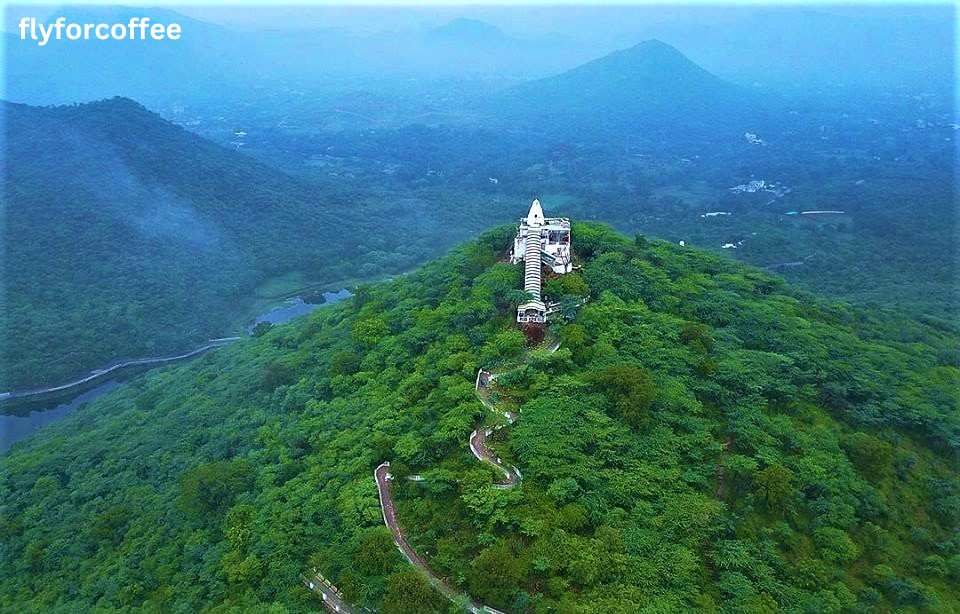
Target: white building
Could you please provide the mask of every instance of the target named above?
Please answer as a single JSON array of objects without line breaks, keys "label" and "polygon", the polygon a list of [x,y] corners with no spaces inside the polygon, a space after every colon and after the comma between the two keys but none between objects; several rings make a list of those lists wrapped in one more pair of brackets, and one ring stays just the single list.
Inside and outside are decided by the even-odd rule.
[{"label": "white building", "polygon": [[524,260],[524,289],[531,295],[532,299],[518,306],[517,322],[524,324],[541,324],[547,321],[547,308],[542,299],[541,287],[542,265],[546,264],[554,273],[563,274],[571,272],[573,268],[572,262],[570,221],[566,218],[545,218],[539,199],[534,199],[526,218],[522,218],[511,254],[511,262],[516,264]]}]

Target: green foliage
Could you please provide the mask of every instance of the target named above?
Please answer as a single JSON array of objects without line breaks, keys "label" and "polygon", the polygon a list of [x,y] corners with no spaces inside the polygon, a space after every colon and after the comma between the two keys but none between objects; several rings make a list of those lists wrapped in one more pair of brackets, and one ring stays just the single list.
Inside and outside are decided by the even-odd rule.
[{"label": "green foliage", "polygon": [[391,573],[398,561],[396,548],[392,534],[386,527],[377,527],[367,531],[363,537],[360,548],[356,556],[357,571],[366,576],[382,576]]},{"label": "green foliage", "polygon": [[505,607],[513,593],[517,588],[521,579],[521,571],[518,562],[505,543],[501,543],[495,546],[485,549],[471,562],[470,591],[472,595],[476,595],[482,600],[498,607]]},{"label": "green foliage", "polygon": [[[13,447],[0,461],[0,609],[22,611],[148,610],[314,611],[321,604],[297,579],[314,565],[357,605],[385,612],[446,612],[453,606],[402,560],[383,524],[372,470],[390,459],[398,517],[414,548],[450,583],[508,612],[804,612],[958,610],[960,486],[956,477],[960,436],[954,330],[824,302],[726,259],[654,240],[628,241],[599,226],[582,225],[584,252],[576,253],[593,296],[569,323],[556,323],[560,351],[524,347],[507,300],[507,269],[497,261],[511,235],[498,230],[407,276],[362,290],[356,300],[319,309],[301,322],[283,325],[192,362],[140,376]],[[523,482],[511,490],[494,487],[499,476],[466,450],[469,432],[501,411],[520,412],[515,425],[495,431],[487,442],[504,462],[522,469]],[[484,408],[473,391],[477,369],[499,363],[489,397],[497,412]]]},{"label": "green foliage", "polygon": [[[219,146],[166,121],[129,99],[117,98],[88,104],[45,108],[3,103],[5,151],[3,265],[5,300],[2,328],[5,355],[0,367],[0,391],[57,384],[120,359],[175,354],[239,328],[255,304],[280,298],[279,293],[260,294],[263,284],[287,273],[333,290],[352,279],[402,272],[436,249],[434,243],[408,241],[409,231],[421,225],[412,219],[394,220],[391,233],[381,233],[380,217],[363,214],[356,203],[367,198],[362,187],[347,192],[310,183]],[[268,324],[258,326],[253,334],[265,334]],[[454,237],[440,240],[445,248]]]},{"label": "green foliage", "polygon": [[400,571],[390,576],[387,581],[386,592],[380,611],[384,614],[425,614],[438,611],[440,606],[438,598],[431,588],[427,580],[419,571]]},{"label": "green foliage", "polygon": [[828,561],[832,561],[844,563],[849,562],[857,558],[859,554],[859,550],[847,533],[840,529],[829,527],[825,527],[814,530],[814,539],[817,545],[821,550],[823,558]]},{"label": "green foliage", "polygon": [[851,435],[847,440],[844,446],[855,465],[869,478],[877,479],[883,476],[889,468],[893,457],[893,446],[867,433],[858,432]]},{"label": "green foliage", "polygon": [[755,474],[754,479],[754,487],[757,493],[766,503],[771,510],[782,512],[794,495],[793,474],[790,470],[777,463],[767,467]]},{"label": "green foliage", "polygon": [[256,324],[251,331],[251,335],[255,337],[259,337],[263,335],[271,329],[273,325],[271,322],[265,321],[261,321]]},{"label": "green foliage", "polygon": [[600,371],[590,373],[586,379],[593,384],[611,400],[615,409],[615,414],[621,421],[630,426],[636,427],[644,423],[647,418],[646,413],[650,408],[656,397],[656,390],[652,376],[642,368],[630,365],[612,365]]},{"label": "green foliage", "polygon": [[573,273],[556,276],[546,280],[543,285],[543,294],[548,297],[558,299],[563,296],[570,295],[581,297],[589,295],[590,289],[586,282],[580,274]]},{"label": "green foliage", "polygon": [[201,515],[223,511],[232,501],[235,496],[248,488],[252,472],[249,462],[244,459],[234,461],[203,464],[188,471],[182,476],[180,499],[183,509],[194,514]]}]

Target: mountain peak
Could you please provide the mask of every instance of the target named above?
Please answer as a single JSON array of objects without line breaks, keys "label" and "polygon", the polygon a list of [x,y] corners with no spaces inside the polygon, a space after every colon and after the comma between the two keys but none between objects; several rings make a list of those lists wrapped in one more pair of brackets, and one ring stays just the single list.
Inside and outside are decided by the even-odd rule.
[{"label": "mountain peak", "polygon": [[674,47],[657,39],[648,39],[628,48],[612,52],[569,72],[576,71],[586,67],[604,68],[611,71],[634,70],[654,71],[665,73],[673,71],[696,72],[702,77],[719,81],[719,79],[699,66]]},{"label": "mountain peak", "polygon": [[471,18],[458,17],[440,26],[428,30],[428,37],[442,39],[455,39],[479,42],[484,41],[502,41],[510,39],[501,29],[494,25],[484,21]]},{"label": "mountain peak", "polygon": [[604,126],[618,131],[625,125],[636,126],[643,123],[647,135],[659,130],[709,134],[742,134],[746,125],[755,125],[756,97],[700,67],[671,45],[652,39],[606,55],[559,74],[516,86],[501,98],[501,113],[536,123],[544,116],[554,117],[561,116],[575,122],[584,122],[595,129]]},{"label": "mountain peak", "polygon": [[642,41],[627,49],[628,51],[633,50],[642,51],[646,53],[668,53],[683,56],[683,54],[674,47],[656,38]]}]

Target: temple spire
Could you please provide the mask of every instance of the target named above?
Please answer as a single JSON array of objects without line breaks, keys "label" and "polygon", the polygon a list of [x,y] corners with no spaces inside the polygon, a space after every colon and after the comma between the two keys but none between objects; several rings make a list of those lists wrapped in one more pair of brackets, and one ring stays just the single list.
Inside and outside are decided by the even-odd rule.
[{"label": "temple spire", "polygon": [[539,199],[534,198],[526,220],[527,226],[542,226],[545,221],[544,214]]},{"label": "temple spire", "polygon": [[545,266],[554,274],[561,275],[572,271],[571,234],[569,218],[545,218],[540,201],[534,198],[526,218],[521,219],[511,255],[511,262],[515,263],[524,262],[524,289],[531,298],[517,307],[517,322],[526,327],[541,327],[546,323],[548,314],[553,307],[545,304],[542,292],[543,271]]}]

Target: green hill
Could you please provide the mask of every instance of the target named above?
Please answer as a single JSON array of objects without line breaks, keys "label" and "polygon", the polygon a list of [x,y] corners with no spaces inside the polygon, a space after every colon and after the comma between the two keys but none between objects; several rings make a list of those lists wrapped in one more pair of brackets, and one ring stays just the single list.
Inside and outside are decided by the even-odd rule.
[{"label": "green hill", "polygon": [[297,270],[310,280],[333,282],[366,274],[401,271],[411,265],[410,245],[395,247],[401,240],[373,232],[381,223],[364,213],[361,196],[303,182],[233,151],[218,146],[165,121],[129,99],[117,98],[84,105],[44,108],[7,103],[3,105],[5,147],[3,273],[6,293],[2,329],[5,356],[0,371],[0,390],[55,383],[122,357],[138,357],[181,351],[202,340],[225,333],[229,323],[248,307],[255,286],[280,274]]},{"label": "green hill", "polygon": [[[546,284],[548,295],[589,294],[591,300],[550,332],[563,343],[557,352],[526,348],[511,318],[520,269],[498,261],[513,229],[498,229],[401,279],[358,291],[354,299],[184,365],[144,375],[0,456],[0,610],[63,612],[98,610],[299,612],[320,608],[317,598],[300,585],[299,574],[313,565],[340,587],[349,602],[387,612],[450,611],[402,561],[382,523],[372,471],[382,460],[392,461],[399,519],[435,571],[483,602],[510,612],[954,612],[960,610],[960,508],[957,332],[831,302],[789,288],[779,278],[710,254],[644,238],[628,239],[600,226],[577,224],[573,240],[583,271]],[[499,410],[522,410],[516,425],[497,431],[490,445],[524,473],[519,488],[494,489],[498,474],[471,456],[466,437],[489,413],[474,395],[474,378],[481,365],[499,372],[491,398]],[[414,471],[424,482],[401,479]]]}]

